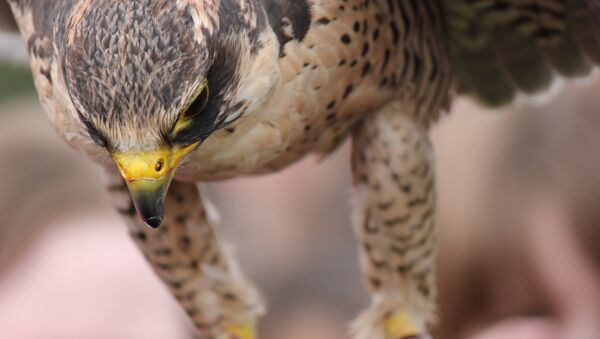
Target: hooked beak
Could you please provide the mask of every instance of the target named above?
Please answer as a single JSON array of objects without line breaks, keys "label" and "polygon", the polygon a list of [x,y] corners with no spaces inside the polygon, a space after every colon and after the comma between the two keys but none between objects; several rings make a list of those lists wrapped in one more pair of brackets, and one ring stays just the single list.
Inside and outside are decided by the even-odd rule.
[{"label": "hooked beak", "polygon": [[144,222],[144,223],[153,228],[157,228],[163,223],[165,216],[165,208],[164,203],[165,197],[172,179],[171,174],[158,179],[151,179],[145,178],[128,181],[127,184],[133,201],[138,214]]},{"label": "hooked beak", "polygon": [[139,215],[145,224],[153,228],[158,228],[163,222],[165,218],[165,199],[167,192],[176,170],[183,158],[197,147],[198,143],[183,148],[171,149],[163,148],[151,151],[130,151],[115,153],[111,154],[114,160],[128,186],[132,200]]}]

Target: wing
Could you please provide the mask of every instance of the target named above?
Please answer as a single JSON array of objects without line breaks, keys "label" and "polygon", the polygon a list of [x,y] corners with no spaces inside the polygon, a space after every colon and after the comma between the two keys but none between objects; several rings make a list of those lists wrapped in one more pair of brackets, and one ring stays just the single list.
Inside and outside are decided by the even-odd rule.
[{"label": "wing", "polygon": [[589,74],[595,65],[600,64],[600,1],[594,0],[438,0],[444,12],[449,43],[455,71],[458,92],[473,96],[483,103],[492,106],[510,103],[518,93],[537,94],[548,88],[557,76],[572,78]]}]

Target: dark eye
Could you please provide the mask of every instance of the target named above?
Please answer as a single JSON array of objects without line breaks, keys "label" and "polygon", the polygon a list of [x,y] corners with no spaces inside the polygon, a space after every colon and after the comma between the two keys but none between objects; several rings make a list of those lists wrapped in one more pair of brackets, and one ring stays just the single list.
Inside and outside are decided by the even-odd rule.
[{"label": "dark eye", "polygon": [[203,111],[206,106],[208,102],[209,94],[208,88],[204,82],[200,87],[195,97],[191,103],[182,114],[182,119],[191,119],[198,115],[199,113]]},{"label": "dark eye", "polygon": [[205,79],[199,86],[187,107],[183,110],[175,124],[171,133],[174,137],[181,131],[187,128],[191,124],[193,119],[203,111],[207,105],[209,97],[209,93],[207,81]]}]

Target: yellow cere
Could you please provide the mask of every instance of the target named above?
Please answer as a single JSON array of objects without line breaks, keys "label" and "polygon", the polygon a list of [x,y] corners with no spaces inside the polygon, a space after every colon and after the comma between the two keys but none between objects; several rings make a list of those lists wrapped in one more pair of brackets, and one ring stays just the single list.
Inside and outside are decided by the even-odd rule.
[{"label": "yellow cere", "polygon": [[123,177],[127,181],[134,181],[140,179],[159,179],[172,172],[177,168],[184,157],[197,147],[199,143],[195,143],[186,147],[171,149],[164,147],[156,150],[148,151],[136,151],[115,153],[112,155]]}]

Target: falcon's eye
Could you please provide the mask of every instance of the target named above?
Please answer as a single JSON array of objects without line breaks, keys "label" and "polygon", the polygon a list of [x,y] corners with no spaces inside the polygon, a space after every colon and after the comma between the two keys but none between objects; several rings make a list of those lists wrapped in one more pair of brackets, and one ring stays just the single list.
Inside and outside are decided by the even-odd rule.
[{"label": "falcon's eye", "polygon": [[191,119],[198,115],[206,106],[208,102],[208,97],[209,93],[207,84],[205,79],[197,90],[190,104],[184,111],[181,118]]},{"label": "falcon's eye", "polygon": [[202,112],[208,103],[209,93],[207,81],[203,80],[188,105],[183,111],[175,124],[173,132],[176,134],[181,130],[188,126],[191,120],[195,118],[198,114]]}]

